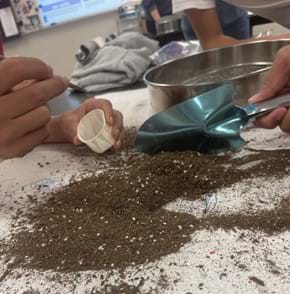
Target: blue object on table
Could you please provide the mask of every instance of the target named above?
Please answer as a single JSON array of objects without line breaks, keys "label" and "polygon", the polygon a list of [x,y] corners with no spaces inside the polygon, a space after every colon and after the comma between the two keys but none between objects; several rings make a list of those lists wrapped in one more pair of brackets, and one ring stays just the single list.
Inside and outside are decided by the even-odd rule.
[{"label": "blue object on table", "polygon": [[205,153],[215,153],[227,150],[239,149],[244,142],[240,136],[238,130],[233,130],[237,127],[235,123],[231,124],[231,129],[228,129],[225,121],[223,129],[218,127],[217,122],[223,117],[224,113],[232,111],[232,98],[235,92],[231,85],[225,85],[211,91],[183,102],[153,116],[146,121],[141,127],[137,134],[135,144],[136,148],[141,152],[151,154],[155,154],[161,151],[194,150]]},{"label": "blue object on table", "polygon": [[162,112],[156,114],[150,118],[142,125],[137,134],[135,144],[138,151],[154,155],[161,151],[170,151],[193,150],[204,153],[217,153],[230,150],[239,150],[245,142],[240,136],[240,132],[249,121],[259,115],[264,114],[278,107],[286,107],[290,105],[290,95],[286,94],[266,101],[254,104],[250,104],[244,107],[238,107],[233,104],[233,98],[235,94],[234,87],[230,84],[226,84],[220,87],[176,105]]}]

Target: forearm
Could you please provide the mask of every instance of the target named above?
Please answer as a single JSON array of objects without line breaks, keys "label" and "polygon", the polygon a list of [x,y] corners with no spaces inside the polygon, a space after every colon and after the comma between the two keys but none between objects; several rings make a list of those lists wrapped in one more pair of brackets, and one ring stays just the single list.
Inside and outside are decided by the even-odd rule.
[{"label": "forearm", "polygon": [[154,21],[157,22],[159,21],[161,17],[157,8],[158,7],[154,7],[150,10],[150,14]]},{"label": "forearm", "polygon": [[252,38],[240,40],[229,37],[224,35],[217,13],[215,9],[203,9],[205,10],[197,9],[192,9],[187,11],[186,10],[186,15],[190,22],[192,27],[200,41],[203,48],[206,49],[218,48],[228,46],[260,40],[272,40],[284,38],[290,38],[290,34],[277,35],[273,35],[260,38]]},{"label": "forearm", "polygon": [[217,13],[215,9],[193,9],[186,11],[186,15],[201,44],[204,49],[210,49],[214,48],[227,46],[235,44],[240,41],[230,37],[224,35]]},{"label": "forearm", "polygon": [[240,40],[236,39],[223,35],[219,35],[214,37],[210,39],[201,40],[202,47],[205,49],[209,49],[218,48],[229,46],[237,44],[241,44],[250,42],[266,40],[272,40],[285,39],[285,38],[289,39],[290,37],[290,33],[286,34],[284,34],[272,35],[259,38],[252,38]]},{"label": "forearm", "polygon": [[203,40],[201,38],[200,41],[203,48],[204,49],[209,49],[220,48],[237,44],[242,43],[242,41],[246,41],[244,40],[239,40],[223,35],[219,35],[212,38]]}]

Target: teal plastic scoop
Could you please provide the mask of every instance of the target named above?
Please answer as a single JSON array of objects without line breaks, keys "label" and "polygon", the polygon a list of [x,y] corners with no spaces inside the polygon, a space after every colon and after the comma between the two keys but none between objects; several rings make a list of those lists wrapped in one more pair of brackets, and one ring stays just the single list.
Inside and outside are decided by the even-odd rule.
[{"label": "teal plastic scoop", "polygon": [[290,105],[290,94],[277,97],[260,103],[250,104],[244,107],[235,106],[232,101],[235,94],[234,88],[231,84],[227,84],[213,90],[176,105],[164,111],[154,115],[146,121],[140,128],[137,134],[135,144],[136,148],[141,152],[151,154],[155,154],[161,151],[193,150],[204,153],[217,153],[229,150],[238,150],[245,142],[240,136],[241,130],[253,119],[259,115],[262,115],[278,107]]}]

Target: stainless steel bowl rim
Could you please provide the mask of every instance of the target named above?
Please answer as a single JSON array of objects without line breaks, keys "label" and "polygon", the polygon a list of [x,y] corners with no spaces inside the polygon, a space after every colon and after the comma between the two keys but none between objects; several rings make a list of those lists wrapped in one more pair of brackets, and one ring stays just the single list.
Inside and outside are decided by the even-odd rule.
[{"label": "stainless steel bowl rim", "polygon": [[[151,69],[146,73],[144,75],[144,81],[147,85],[151,85],[161,87],[168,87],[172,86],[176,87],[176,86],[180,87],[193,86],[204,86],[221,83],[228,81],[232,81],[246,77],[249,77],[254,76],[261,73],[261,72],[268,71],[271,66],[269,64],[269,67],[265,67],[265,68],[254,71],[250,73],[236,76],[232,78],[230,78],[226,80],[221,80],[208,82],[198,83],[189,83],[177,84],[169,83],[171,84],[162,83],[158,83],[149,81],[146,79],[146,75],[150,73],[152,71],[156,69],[158,68],[156,67],[155,67]],[[266,63],[261,62],[257,62],[255,63],[249,63],[252,65],[261,65]],[[161,65],[162,66],[157,66],[159,67],[163,66]]]},{"label": "stainless steel bowl rim", "polygon": [[[268,71],[270,66],[266,68],[261,69],[254,71],[249,74],[245,74],[234,77],[230,79],[217,81],[215,82],[195,83],[179,84],[181,83],[176,84],[170,83],[170,84],[154,82],[148,80],[147,77],[152,71],[155,71],[164,66],[168,64],[173,63],[178,60],[178,61],[189,58],[189,57],[203,54],[207,52],[212,52],[217,51],[225,49],[223,48],[239,47],[252,44],[263,43],[273,43],[279,41],[290,41],[290,38],[282,38],[284,39],[272,40],[263,40],[248,42],[231,46],[227,46],[220,48],[211,49],[205,50],[199,53],[190,55],[180,58],[173,60],[168,61],[160,65],[154,67],[150,69],[144,74],[143,79],[146,84],[149,85],[161,87],[169,87],[173,86],[176,87],[197,86],[205,86],[228,81],[232,81],[246,77],[248,77],[256,75],[262,73],[260,72]],[[258,65],[265,64],[265,62],[254,62],[253,65]]]}]

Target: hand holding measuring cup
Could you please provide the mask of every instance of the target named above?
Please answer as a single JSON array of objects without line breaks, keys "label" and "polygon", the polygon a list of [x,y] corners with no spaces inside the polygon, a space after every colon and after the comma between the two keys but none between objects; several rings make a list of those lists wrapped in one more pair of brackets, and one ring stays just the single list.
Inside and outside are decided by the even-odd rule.
[{"label": "hand holding measuring cup", "polygon": [[122,114],[118,111],[113,109],[110,101],[103,99],[96,99],[92,98],[87,100],[78,108],[72,111],[69,111],[63,114],[61,123],[64,134],[67,140],[77,145],[84,143],[95,152],[100,153],[104,152],[112,147],[116,150],[120,148],[124,135]]}]

